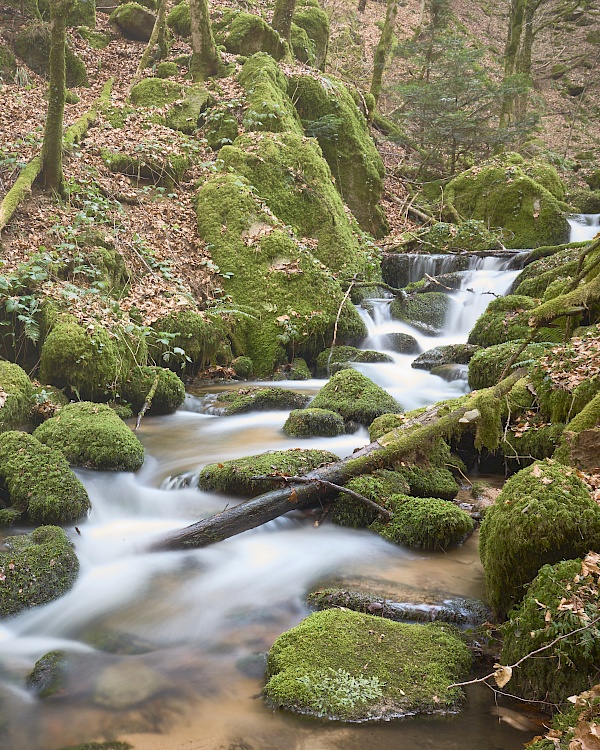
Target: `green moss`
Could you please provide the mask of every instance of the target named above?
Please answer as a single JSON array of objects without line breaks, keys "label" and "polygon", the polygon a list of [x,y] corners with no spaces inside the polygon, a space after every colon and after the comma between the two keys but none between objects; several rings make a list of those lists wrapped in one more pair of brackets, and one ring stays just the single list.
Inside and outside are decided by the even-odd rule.
[{"label": "green moss", "polygon": [[93,28],[89,28],[83,24],[77,30],[78,35],[87,41],[92,48],[98,50],[106,48],[110,42],[110,37],[108,34],[98,31],[94,31]]},{"label": "green moss", "polygon": [[11,49],[6,45],[0,42],[0,76],[5,77],[12,77],[16,70],[16,61]]},{"label": "green moss", "polygon": [[434,624],[412,625],[392,622],[364,614],[339,610],[328,610],[312,614],[297,626],[279,637],[269,651],[267,663],[268,681],[263,692],[269,703],[292,711],[348,721],[357,721],[418,713],[436,713],[454,709],[462,696],[459,688],[448,689],[448,685],[458,680],[468,670],[471,660],[468,650],[451,626]]},{"label": "green moss", "polygon": [[[15,40],[15,53],[20,58],[37,74],[45,77],[49,77],[50,34],[49,24],[35,23],[26,28],[18,34]],[[85,64],[82,59],[77,56],[67,43],[65,51],[66,77],[66,83],[68,87],[87,86],[88,82]]]},{"label": "green moss", "polygon": [[514,458],[521,466],[529,459],[539,459],[550,458],[554,453],[565,427],[565,424],[539,425],[532,423],[526,431],[518,430],[518,437],[513,430],[508,430],[500,445],[501,450],[507,459]]},{"label": "green moss", "polygon": [[529,264],[516,279],[514,294],[541,298],[550,284],[557,280],[571,278],[576,275],[580,248],[567,247],[547,257],[542,258]]},{"label": "green moss", "polygon": [[310,66],[314,66],[315,60],[315,45],[309,38],[306,30],[292,22],[291,31],[291,44],[294,56],[298,60]]},{"label": "green moss", "polygon": [[406,239],[411,240],[402,248],[409,251],[416,250],[423,253],[456,252],[474,252],[496,250],[500,248],[501,244],[497,235],[490,231],[483,222],[471,219],[466,221],[459,225],[442,222],[438,222],[432,226],[407,233]]},{"label": "green moss", "polygon": [[484,569],[487,593],[491,605],[500,617],[504,617],[512,605],[522,599],[524,586],[532,580],[543,565],[584,554],[600,545],[600,507],[593,502],[586,487],[573,471],[566,471],[561,464],[546,459],[522,470],[509,479],[494,504],[486,513],[481,528],[479,551]]},{"label": "green moss", "polygon": [[[458,492],[458,486],[451,472],[446,468],[439,466],[429,466],[425,468],[409,465],[396,467],[396,472],[403,477],[409,488],[405,493],[416,497],[427,498],[438,498],[446,500],[451,500],[455,498]],[[436,458],[432,454],[432,459]]]},{"label": "green moss", "polygon": [[468,338],[469,343],[487,347],[521,339],[529,338],[530,330],[528,323],[529,318],[528,311],[538,306],[536,301],[529,297],[514,295],[504,297],[493,300],[485,311],[476,322]]},{"label": "green moss", "polygon": [[[509,621],[502,627],[503,643],[501,664],[513,664],[535,650],[546,646],[558,637],[579,629],[600,616],[600,600],[598,596],[596,576],[582,571],[581,560],[569,560],[553,565],[545,565],[528,588],[522,603],[511,611]],[[531,700],[543,700],[558,705],[567,703],[567,698],[590,688],[597,682],[597,668],[600,661],[600,639],[597,628],[564,639],[543,653],[543,658],[526,659],[514,672],[509,686],[511,692]],[[576,603],[575,609],[567,608],[566,603]]]},{"label": "green moss", "polygon": [[171,61],[165,61],[158,64],[156,68],[156,75],[158,78],[165,79],[173,77],[178,75],[179,69],[176,63]]},{"label": "green moss", "polygon": [[64,406],[58,415],[46,421],[35,430],[34,436],[43,443],[50,444],[62,451],[68,461],[74,465],[103,470],[112,470],[135,471],[141,467],[144,459],[144,448],[137,438],[108,405],[80,402]]},{"label": "green moss", "polygon": [[504,231],[504,242],[506,246],[516,248],[529,248],[560,243],[568,239],[569,229],[563,213],[564,207],[548,189],[526,174],[526,169],[523,165],[507,163],[506,158],[502,157],[477,166],[457,176],[446,186],[445,199],[457,209],[461,216],[480,220],[490,227],[501,227]]},{"label": "green moss", "polygon": [[391,314],[394,319],[401,320],[410,324],[424,333],[432,335],[439,333],[443,330],[448,310],[451,303],[447,294],[439,292],[431,292],[424,294],[418,294],[404,298],[398,297],[393,300],[390,307]]},{"label": "green moss", "polygon": [[208,243],[213,261],[220,269],[224,293],[232,296],[238,306],[250,313],[237,322],[235,333],[237,354],[250,356],[254,362],[256,375],[260,377],[269,375],[276,366],[298,356],[310,359],[331,343],[338,311],[343,306],[338,323],[338,342],[353,343],[366,335],[364,325],[354,307],[347,302],[342,305],[343,293],[338,283],[305,246],[293,236],[262,202],[245,179],[234,174],[223,174],[212,178],[201,187],[196,198],[199,236]]},{"label": "green moss", "polygon": [[369,437],[371,442],[374,442],[384,435],[390,432],[394,429],[402,425],[405,419],[404,414],[394,413],[386,413],[373,420],[369,426]]},{"label": "green moss", "polygon": [[362,278],[370,276],[367,257],[359,245],[344,211],[343,203],[332,182],[331,173],[318,145],[313,141],[291,133],[261,133],[241,136],[233,146],[223,149],[220,154],[224,169],[233,169],[246,178],[278,218],[295,229],[300,237],[316,238],[319,244],[313,251],[314,255],[333,272],[342,271],[347,277],[359,272]]},{"label": "green moss", "polygon": [[155,21],[155,16],[146,8],[136,2],[128,2],[117,7],[112,13],[109,20],[117,26],[127,38],[137,41],[148,42],[151,36]]},{"label": "green moss", "polygon": [[[600,394],[597,394],[569,423],[560,445],[557,449],[554,456],[557,460],[565,464],[578,465],[582,464],[582,468],[590,469],[596,468],[597,456],[597,439],[599,431],[595,429],[600,423]],[[583,453],[581,449],[585,446],[579,446],[581,433],[589,430],[592,436],[591,443]]]},{"label": "green moss", "polygon": [[294,476],[303,474],[323,464],[334,462],[340,460],[335,454],[320,450],[293,449],[285,451],[274,451],[215,464],[210,464],[202,469],[199,476],[198,485],[201,490],[224,492],[230,494],[252,497],[279,487],[278,482],[267,479],[256,479],[255,477],[277,474]]},{"label": "green moss", "polygon": [[238,121],[232,112],[226,107],[216,107],[210,110],[205,120],[204,129],[204,134],[209,146],[215,151],[220,149],[224,146],[233,143],[238,136],[239,131],[238,126]]},{"label": "green moss", "polygon": [[479,349],[477,346],[468,344],[454,344],[435,347],[419,355],[411,364],[412,368],[431,370],[436,367],[451,364],[468,364],[474,355]]},{"label": "green moss", "polygon": [[189,162],[186,154],[163,150],[159,152],[152,147],[144,150],[144,144],[140,144],[136,154],[132,155],[121,152],[102,151],[102,158],[105,165],[113,172],[121,173],[134,178],[148,180],[172,190],[175,184],[181,182],[189,166]]},{"label": "green moss", "polygon": [[588,190],[583,189],[574,191],[569,195],[568,200],[569,204],[574,207],[575,211],[579,213],[592,214],[600,213],[600,190]]},{"label": "green moss", "polygon": [[33,387],[26,372],[16,364],[0,360],[0,433],[5,431],[14,429],[26,422],[33,404]]},{"label": "green moss", "polygon": [[118,251],[113,248],[101,247],[93,247],[86,255],[86,260],[92,269],[92,275],[89,280],[98,280],[98,277],[107,284],[107,290],[117,296],[124,291],[130,280],[129,272],[123,257]]},{"label": "green moss", "polygon": [[7,551],[0,551],[0,570],[3,577],[0,593],[0,617],[10,617],[25,609],[52,601],[58,598],[73,585],[80,567],[72,544],[63,530],[54,526],[43,526],[28,534],[6,538]]},{"label": "green moss", "polygon": [[223,44],[229,53],[240,55],[249,56],[259,52],[265,52],[278,61],[285,56],[287,50],[286,45],[277,32],[264,20],[260,16],[237,10],[226,10],[218,21],[213,22],[213,27],[217,43]]},{"label": "green moss", "polygon": [[53,447],[45,446],[34,437],[25,433],[10,431],[0,435],[0,483],[7,493],[12,509],[24,514],[32,522],[38,524],[60,524],[73,523],[87,514],[91,507],[87,493],[82,484],[73,473],[61,452]]},{"label": "green moss", "polygon": [[224,394],[220,397],[220,401],[228,403],[225,412],[227,416],[255,411],[261,411],[295,409],[299,409],[305,406],[309,401],[310,397],[283,388],[269,387],[265,388],[253,387],[238,390]]},{"label": "green moss", "polygon": [[130,99],[132,103],[138,106],[149,107],[161,107],[167,104],[171,104],[182,97],[183,90],[181,84],[160,78],[146,78],[135,85],[131,90],[130,95]]},{"label": "green moss", "polygon": [[310,405],[314,408],[320,408],[329,409],[339,414],[346,420],[352,420],[368,426],[374,419],[386,413],[398,413],[401,409],[396,401],[380,387],[373,383],[370,379],[353,369],[337,372],[331,379],[319,392]]},{"label": "green moss", "polygon": [[170,414],[176,411],[183,402],[185,397],[185,389],[182,381],[175,373],[160,367],[140,367],[133,370],[128,378],[120,384],[121,397],[130,403],[134,412],[138,413],[142,408],[154,384],[155,380],[158,376],[158,385],[152,398],[151,405],[146,413],[151,416]]},{"label": "green moss", "polygon": [[191,35],[191,20],[189,3],[184,1],[176,5],[169,11],[166,22],[168,27],[177,35],[186,38]]},{"label": "green moss", "polygon": [[[184,364],[181,360],[170,355],[177,349],[184,351],[186,357],[190,359],[192,369],[202,369],[211,364],[216,364],[219,357],[224,352],[223,345],[225,337],[225,329],[221,319],[191,310],[171,313],[167,316],[156,321],[152,326],[156,333],[156,340],[150,348],[150,354],[156,361],[164,362],[171,369],[181,369]],[[165,341],[161,341],[164,333],[168,334]]]},{"label": "green moss", "polygon": [[416,498],[399,494],[392,496],[390,503],[393,515],[390,522],[376,521],[368,527],[393,543],[421,549],[440,549],[445,550],[458,545],[474,528],[474,522],[468,514],[452,503],[438,498]]},{"label": "green moss", "polygon": [[[469,362],[469,386],[475,390],[492,386],[498,382],[505,367],[511,358],[518,350],[522,344],[522,340],[516,340],[490,346],[477,352]],[[547,353],[554,345],[550,343],[536,343],[528,345],[517,358],[513,367],[530,366],[540,357]]]},{"label": "green moss", "polygon": [[[185,88],[185,97],[182,101],[177,101],[167,112],[165,120],[167,126],[173,129],[190,135],[194,133],[200,125],[201,118],[208,108],[214,104],[215,98],[206,88],[203,83],[197,83]],[[176,9],[182,6],[175,6]]]},{"label": "green moss", "polygon": [[52,651],[41,657],[35,664],[33,669],[29,674],[26,681],[28,688],[32,689],[39,698],[46,698],[61,692],[65,687],[64,683],[66,662],[66,656],[64,652],[58,651]]},{"label": "green moss", "polygon": [[348,89],[342,82],[332,76],[313,77],[308,75],[297,75],[290,78],[288,88],[308,135],[314,134],[329,165],[335,181],[335,185],[342,198],[349,206],[362,229],[380,237],[386,230],[385,220],[377,205],[383,189],[384,166],[370,136],[366,122]]},{"label": "green moss", "polygon": [[[376,471],[371,475],[363,475],[353,478],[344,484],[347,488],[364,496],[381,506],[389,510],[391,509],[391,497],[396,494],[408,492],[408,484],[402,473],[381,469]],[[340,493],[337,497],[330,516],[333,523],[346,527],[359,528],[367,526],[377,520],[378,512],[360,501],[344,493]]]},{"label": "green moss", "polygon": [[[293,30],[294,25],[304,30],[311,44],[311,51],[315,57],[311,60],[305,61],[323,71],[325,63],[328,48],[330,31],[329,17],[325,11],[318,7],[306,4],[303,8],[299,3],[293,17]],[[292,35],[292,42],[295,40]]]},{"label": "green moss", "polygon": [[309,368],[306,362],[303,358],[294,358],[291,363],[285,363],[278,368],[273,377],[273,381],[288,380],[298,380],[302,381],[311,379],[312,376]]},{"label": "green moss", "polygon": [[287,435],[293,437],[312,437],[317,436],[332,437],[345,433],[345,427],[344,421],[340,415],[326,409],[308,408],[309,409],[292,410],[283,427],[283,432]]},{"label": "green moss", "polygon": [[558,174],[555,167],[547,163],[539,161],[535,161],[525,165],[523,170],[525,174],[541,185],[553,195],[557,200],[562,201],[565,199],[565,186]]},{"label": "green moss", "polygon": [[318,355],[316,362],[316,377],[327,377],[330,372],[335,372],[335,365],[339,363],[353,362],[358,363],[370,363],[393,362],[393,358],[381,352],[366,350],[362,350],[349,346],[336,346],[331,349],[325,350]]}]

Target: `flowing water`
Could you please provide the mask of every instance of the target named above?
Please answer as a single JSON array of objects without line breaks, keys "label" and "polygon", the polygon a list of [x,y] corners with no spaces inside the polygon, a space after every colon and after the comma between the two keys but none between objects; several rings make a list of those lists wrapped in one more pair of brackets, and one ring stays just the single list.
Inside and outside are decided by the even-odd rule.
[{"label": "flowing water", "polygon": [[[145,549],[152,539],[223,509],[236,499],[198,491],[195,480],[202,465],[273,449],[297,447],[300,443],[281,434],[286,411],[221,417],[210,412],[217,386],[188,394],[184,407],[173,416],[144,419],[139,434],[148,454],[143,469],[136,474],[77,471],[89,493],[94,508],[88,520],[70,531],[82,568],[75,587],[60,599],[0,624],[0,747],[4,750],[56,750],[69,744],[120,737],[138,750],[271,750],[393,749],[397,748],[515,750],[534,734],[519,732],[493,716],[493,695],[483,686],[472,686],[462,713],[445,717],[420,717],[368,725],[346,725],[273,712],[260,700],[265,654],[275,638],[309,614],[303,598],[312,587],[331,581],[349,586],[360,584],[400,601],[439,601],[457,596],[482,598],[483,590],[476,535],[451,553],[419,553],[391,545],[370,533],[322,525],[317,528],[310,517],[285,517],[204,550],[148,554]],[[424,336],[410,326],[391,320],[387,300],[374,300],[371,313],[361,310],[369,334],[362,347],[381,349],[382,335],[391,332],[411,333],[424,351],[440,344],[461,342],[493,296],[507,293],[517,273],[504,258],[474,259],[453,299],[444,332],[439,337]],[[450,381],[410,367],[414,356],[391,353],[393,364],[356,366],[394,395],[407,410],[467,391],[463,374]],[[54,649],[69,653],[71,666],[58,695],[40,701],[26,688],[26,677],[39,657]],[[301,447],[321,447],[344,457],[369,440],[365,429],[351,435],[303,440]],[[430,256],[415,262],[415,275],[447,270]],[[279,384],[314,395],[325,380]],[[599,217],[588,217],[587,237],[594,235]],[[576,217],[574,232],[583,226]]]}]

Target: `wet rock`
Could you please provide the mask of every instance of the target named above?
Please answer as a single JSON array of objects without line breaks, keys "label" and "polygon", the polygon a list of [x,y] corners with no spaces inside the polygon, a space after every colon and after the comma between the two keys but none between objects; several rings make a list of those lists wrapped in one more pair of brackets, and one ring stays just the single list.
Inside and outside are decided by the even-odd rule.
[{"label": "wet rock", "polygon": [[480,348],[479,346],[467,344],[458,344],[454,345],[441,346],[428,350],[415,359],[411,366],[417,369],[431,370],[435,367],[451,364],[468,364],[471,358]]},{"label": "wet rock", "polygon": [[391,304],[390,311],[393,318],[408,323],[427,335],[437,335],[443,331],[450,303],[448,295],[442,292],[430,292],[426,294],[420,294],[405,298],[398,297]]},{"label": "wet rock", "polygon": [[382,348],[403,354],[416,354],[420,352],[421,348],[417,340],[412,336],[408,334],[397,332],[393,332],[381,336]]},{"label": "wet rock", "polygon": [[225,409],[225,415],[232,415],[256,411],[282,410],[289,409],[298,409],[307,405],[310,399],[308,396],[290,391],[290,390],[276,387],[270,388],[251,387],[220,395],[219,400],[228,404]]},{"label": "wet rock", "polygon": [[97,680],[94,699],[95,703],[112,709],[121,710],[138,704],[171,687],[171,683],[164,676],[142,663],[127,661],[107,667],[101,672]]},{"label": "wet rock", "polygon": [[374,419],[386,413],[396,413],[402,410],[399,404],[385,391],[374,383],[367,377],[353,369],[349,369],[336,373],[320,391],[310,405],[314,408],[320,408],[329,409],[338,413],[346,420],[352,420],[368,426]]},{"label": "wet rock", "polygon": [[468,377],[468,368],[466,365],[452,364],[445,364],[439,366],[433,367],[430,372],[430,374],[437,376],[448,382],[453,382],[458,380],[467,381]]},{"label": "wet rock", "polygon": [[335,368],[335,365],[351,362],[362,363],[372,363],[393,362],[393,359],[388,355],[379,351],[361,350],[352,346],[338,346],[322,351],[318,356],[316,362],[316,377],[325,377],[332,372],[342,368]]}]

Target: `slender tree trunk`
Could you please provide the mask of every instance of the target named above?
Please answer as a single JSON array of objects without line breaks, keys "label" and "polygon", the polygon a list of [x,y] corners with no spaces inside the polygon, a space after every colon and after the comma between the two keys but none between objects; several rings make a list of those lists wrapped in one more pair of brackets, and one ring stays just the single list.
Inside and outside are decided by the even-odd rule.
[{"label": "slender tree trunk", "polygon": [[280,35],[286,42],[291,43],[291,29],[293,16],[296,4],[296,0],[276,0],[273,18],[271,25]]},{"label": "slender tree trunk", "polygon": [[[165,35],[164,31],[166,24],[166,12],[168,0],[159,0],[156,19],[150,38],[138,65],[137,69],[132,82],[132,87],[139,81],[144,71],[148,66],[150,59],[156,45],[159,44],[159,54],[161,58],[165,55],[166,50],[162,48],[166,46],[164,39]],[[162,47],[160,41],[162,35],[163,41]]]},{"label": "slender tree trunk", "polygon": [[[527,0],[511,0],[507,40],[504,55],[504,76],[505,80],[514,74],[516,70],[516,65],[523,29],[524,17]],[[502,102],[499,125],[501,129],[506,128],[510,122],[512,114],[514,101],[513,96],[506,94]]]},{"label": "slender tree trunk", "polygon": [[220,61],[220,57],[215,44],[209,17],[208,0],[191,0],[190,5],[192,53],[190,71],[194,81],[203,80],[218,73]]},{"label": "slender tree trunk", "polygon": [[[534,29],[534,18],[539,4],[530,1],[527,4],[524,15],[524,19],[522,39],[516,62],[516,72],[521,74],[531,81],[532,57],[532,52],[535,34]],[[522,118],[525,114],[527,108],[528,98],[528,93],[526,92],[517,96],[514,103],[515,115],[518,118]]]},{"label": "slender tree trunk", "polygon": [[380,39],[374,54],[374,66],[370,92],[374,97],[376,106],[381,93],[383,75],[386,63],[392,47],[393,37],[398,7],[398,0],[388,0],[387,4],[385,20]]}]

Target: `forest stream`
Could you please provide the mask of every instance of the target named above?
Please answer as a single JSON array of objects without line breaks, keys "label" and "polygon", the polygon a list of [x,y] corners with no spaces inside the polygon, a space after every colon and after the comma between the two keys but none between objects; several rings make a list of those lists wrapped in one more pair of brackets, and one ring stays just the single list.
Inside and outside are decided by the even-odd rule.
[{"label": "forest stream", "polygon": [[[436,602],[458,597],[484,598],[483,575],[477,552],[477,533],[462,546],[447,553],[421,553],[393,546],[372,533],[323,524],[315,527],[313,517],[285,517],[207,548],[181,552],[144,553],[149,541],[219,511],[238,500],[197,490],[194,481],[203,465],[266,451],[297,447],[300,441],[284,436],[281,429],[288,412],[259,412],[222,418],[212,407],[218,389],[240,387],[235,383],[189,390],[184,406],[172,416],[143,419],[138,435],[146,447],[146,463],[137,474],[77,470],[94,507],[87,521],[69,530],[82,566],[78,581],[63,597],[0,624],[0,745],[3,750],[57,750],[69,744],[117,738],[139,750],[213,749],[234,750],[334,750],[412,748],[444,750],[516,750],[541,730],[519,731],[494,715],[495,694],[483,685],[470,686],[462,712],[444,717],[417,717],[378,723],[351,725],[296,716],[268,708],[261,699],[265,653],[275,638],[310,613],[304,599],[308,591],[331,580],[350,588],[356,582],[401,601]],[[471,268],[463,273],[461,289],[451,294],[453,301],[442,336],[426,336],[391,318],[386,299],[371,300],[360,312],[370,333],[361,348],[383,350],[382,335],[392,332],[411,333],[424,351],[438,345],[465,342],[470,329],[494,296],[507,294],[519,272],[519,251],[512,256],[472,258]],[[457,365],[442,378],[411,366],[415,356],[389,352],[394,363],[355,365],[409,410],[468,392],[465,366]],[[26,689],[26,677],[41,656],[56,649],[78,654],[59,694],[43,700]],[[349,436],[304,439],[300,446],[327,449],[342,457],[370,441],[363,427]],[[598,231],[599,215],[572,217],[572,241],[588,240]],[[411,281],[439,271],[440,256],[412,256]],[[314,396],[326,381],[283,382],[279,384]],[[120,656],[92,647],[90,643],[121,644]],[[442,256],[449,272],[452,260]]]}]

